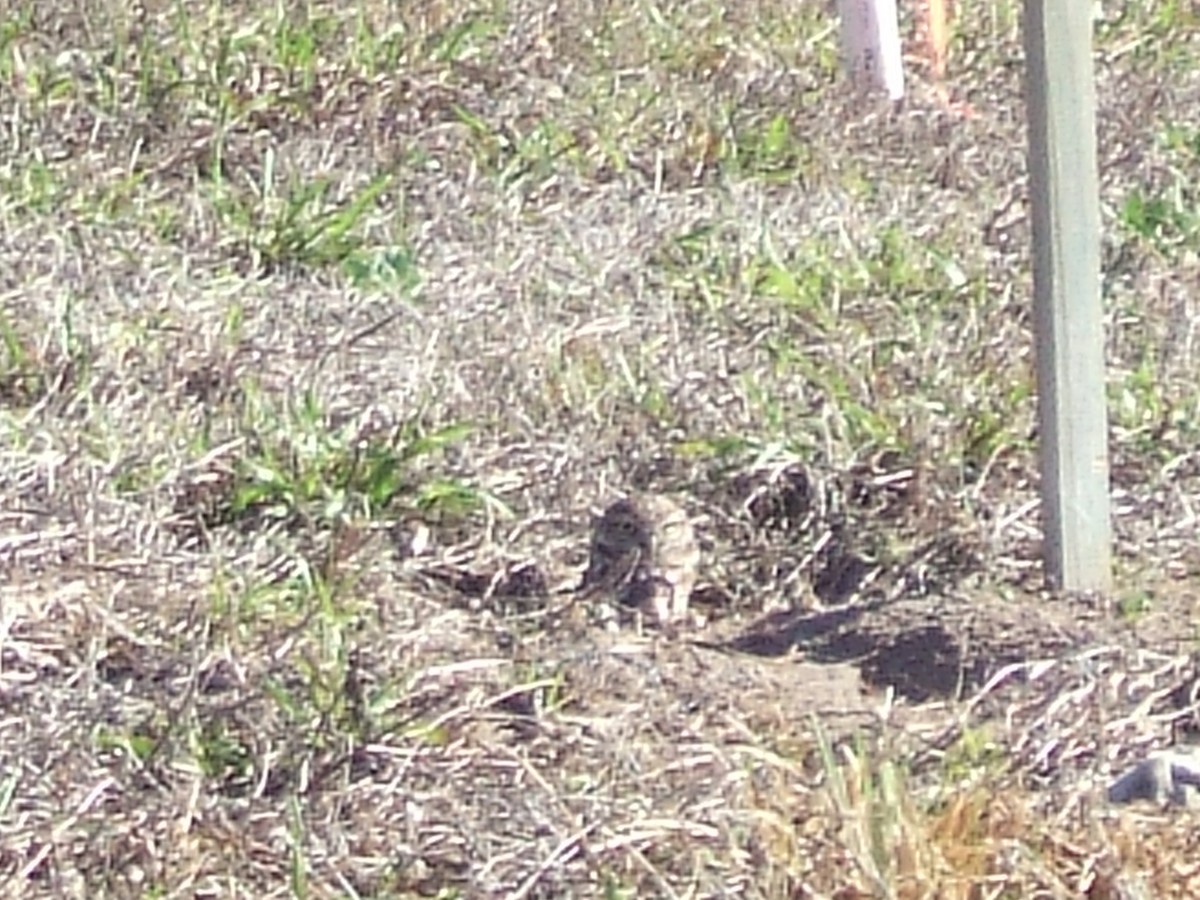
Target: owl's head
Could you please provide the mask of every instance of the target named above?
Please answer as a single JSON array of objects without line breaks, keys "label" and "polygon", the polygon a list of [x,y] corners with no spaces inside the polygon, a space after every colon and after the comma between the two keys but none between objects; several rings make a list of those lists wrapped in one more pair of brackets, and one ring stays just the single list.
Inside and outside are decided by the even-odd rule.
[{"label": "owl's head", "polygon": [[649,552],[651,537],[650,530],[643,516],[634,503],[629,500],[619,500],[608,507],[600,518],[595,530],[595,544],[597,549],[612,556],[621,556],[632,551]]}]

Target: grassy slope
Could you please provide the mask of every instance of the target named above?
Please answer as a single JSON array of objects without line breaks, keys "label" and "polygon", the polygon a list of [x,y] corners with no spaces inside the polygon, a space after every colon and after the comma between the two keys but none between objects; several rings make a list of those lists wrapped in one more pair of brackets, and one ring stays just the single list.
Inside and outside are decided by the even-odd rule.
[{"label": "grassy slope", "polygon": [[[1131,890],[1187,895],[1192,837],[1169,822],[1043,816],[1047,805],[1078,811],[1079,792],[1029,765],[1031,730],[951,729],[953,744],[920,771],[910,746],[883,734],[823,756],[809,718],[749,683],[758,659],[698,674],[664,651],[652,675],[581,666],[594,638],[552,629],[547,594],[577,576],[591,507],[632,486],[681,493],[703,521],[709,617],[733,631],[771,609],[795,615],[853,598],[894,602],[909,618],[861,621],[805,648],[829,663],[851,661],[914,707],[978,690],[998,664],[1054,650],[1057,626],[1007,633],[1049,615],[1037,579],[1030,312],[1017,9],[1001,1],[967,5],[955,48],[954,83],[980,113],[965,123],[939,110],[918,69],[909,106],[897,113],[847,95],[837,81],[832,20],[818,4],[431,2],[416,5],[150,3],[139,6],[13,3],[0,17],[0,544],[0,875],[35,896],[762,896],[1029,896]],[[1198,557],[1195,549],[1200,142],[1197,22],[1185,4],[1112,2],[1097,32],[1120,594],[1082,629],[1106,647],[1191,637]],[[934,653],[927,621],[991,607],[1004,606],[994,624],[938,631],[950,662]],[[1084,706],[1054,719],[1074,747]],[[1006,709],[1043,713],[1036,684]],[[880,647],[915,647],[906,666]],[[1088,674],[1065,679],[1088,696]]]}]

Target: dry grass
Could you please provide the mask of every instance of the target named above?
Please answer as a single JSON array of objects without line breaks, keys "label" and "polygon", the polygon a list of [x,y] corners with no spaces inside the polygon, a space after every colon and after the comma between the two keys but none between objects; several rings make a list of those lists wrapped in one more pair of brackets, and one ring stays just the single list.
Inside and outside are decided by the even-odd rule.
[{"label": "dry grass", "polygon": [[[839,86],[829,11],[817,4],[486,2],[256,4],[150,0],[140,5],[10,3],[0,21],[0,805],[0,876],[10,897],[1162,897],[1195,895],[1197,846],[1188,812],[1107,808],[1102,785],[1141,751],[1190,733],[1197,575],[1200,216],[1200,30],[1187,4],[1106,2],[1098,53],[1113,458],[1121,588],[1115,598],[1049,598],[1040,591],[1019,39],[1015,2],[967,3],[954,51],[955,86],[980,113],[968,122],[941,111],[919,71],[904,110],[864,103]],[[706,565],[696,603],[709,622],[691,641],[609,633],[562,596],[581,574],[591,511],[629,488],[677,494],[697,517]]]}]

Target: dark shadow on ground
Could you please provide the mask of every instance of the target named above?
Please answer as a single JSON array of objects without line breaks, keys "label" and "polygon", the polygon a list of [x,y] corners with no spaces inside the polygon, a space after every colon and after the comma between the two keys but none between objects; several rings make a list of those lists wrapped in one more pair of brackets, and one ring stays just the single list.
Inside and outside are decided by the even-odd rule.
[{"label": "dark shadow on ground", "polygon": [[852,663],[859,668],[866,683],[877,688],[891,687],[900,696],[914,702],[953,698],[982,686],[993,672],[1013,662],[1059,652],[1078,641],[1057,617],[1024,616],[999,604],[954,597],[923,597],[884,603],[864,604],[813,613],[780,611],[769,614],[726,642],[729,649],[754,655],[779,657],[795,652],[808,661],[835,664]]}]

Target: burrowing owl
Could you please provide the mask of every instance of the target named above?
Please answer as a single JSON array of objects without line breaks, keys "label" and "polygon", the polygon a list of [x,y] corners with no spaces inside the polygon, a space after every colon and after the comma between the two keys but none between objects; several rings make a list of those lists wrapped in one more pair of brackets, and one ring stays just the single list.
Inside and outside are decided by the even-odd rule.
[{"label": "burrowing owl", "polygon": [[659,495],[644,495],[636,498],[619,500],[611,504],[596,522],[592,534],[588,567],[579,590],[588,593],[605,592],[625,607],[633,607],[653,616],[662,626],[686,617],[690,595],[696,580],[700,554],[692,525],[684,510],[674,501]]}]

